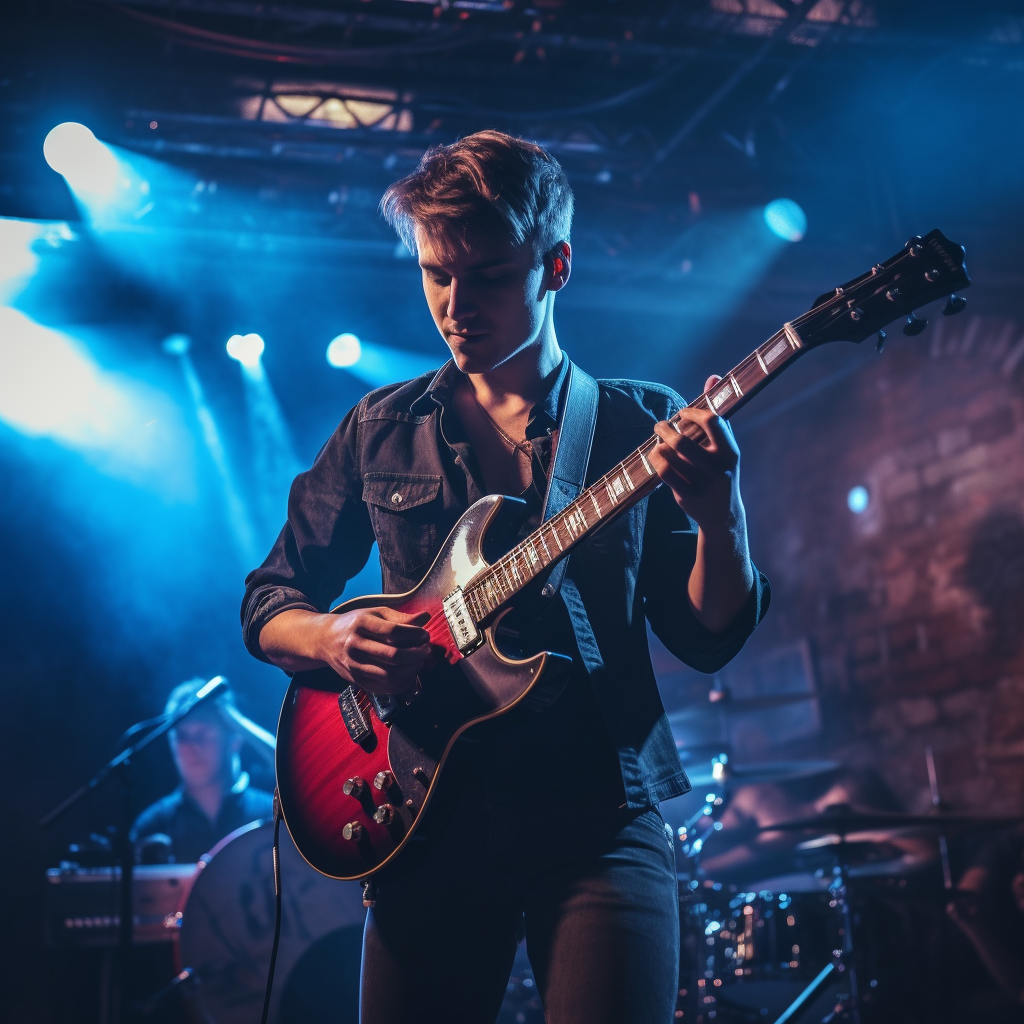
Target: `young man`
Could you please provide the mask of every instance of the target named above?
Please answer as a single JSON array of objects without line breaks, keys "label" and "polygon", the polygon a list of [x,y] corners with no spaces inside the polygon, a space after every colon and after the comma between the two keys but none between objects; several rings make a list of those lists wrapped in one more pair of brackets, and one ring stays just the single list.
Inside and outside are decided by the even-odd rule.
[{"label": "young man", "polygon": [[[176,790],[150,806],[136,820],[133,832],[137,845],[144,846],[153,836],[168,837],[159,843],[170,841],[170,853],[178,863],[195,862],[227,835],[246,824],[273,816],[272,796],[250,785],[248,773],[242,771],[239,753],[243,740],[242,730],[231,715],[235,706],[233,693],[229,690],[199,706],[179,722],[167,735],[180,782]],[[195,696],[207,681],[199,677],[176,686],[167,700],[165,714],[170,715]]]},{"label": "young man", "polygon": [[[557,594],[536,592],[513,613],[518,648],[571,654],[572,666],[563,694],[541,714],[516,711],[475,728],[455,746],[424,827],[426,839],[377,875],[376,898],[363,938],[363,1024],[398,1024],[409,1020],[493,1021],[502,1000],[517,943],[523,932],[549,1022],[667,1022],[674,1018],[679,944],[677,887],[673,849],[656,804],[688,789],[650,667],[644,616],[672,651],[699,670],[715,671],[735,654],[767,608],[768,588],[749,560],[736,444],[726,423],[704,411],[682,410],[708,437],[704,448],[663,422],[684,404],[674,392],[657,384],[602,380],[587,480],[597,479],[656,431],[662,441],[649,460],[666,485],[612,521],[574,551]],[[348,414],[309,470],[292,485],[287,523],[265,564],[249,576],[242,614],[246,644],[253,654],[291,671],[327,666],[368,692],[401,692],[410,686],[431,650],[421,621],[382,607],[333,616],[326,611],[378,542],[386,591],[399,593],[415,586],[462,511],[488,492],[518,495],[527,503],[521,537],[541,521],[549,473],[563,433],[563,414],[572,367],[556,340],[552,303],[570,276],[572,193],[558,163],[539,146],[489,130],[428,152],[415,173],[387,190],[382,211],[418,255],[427,305],[453,357],[437,373],[373,392]]]}]

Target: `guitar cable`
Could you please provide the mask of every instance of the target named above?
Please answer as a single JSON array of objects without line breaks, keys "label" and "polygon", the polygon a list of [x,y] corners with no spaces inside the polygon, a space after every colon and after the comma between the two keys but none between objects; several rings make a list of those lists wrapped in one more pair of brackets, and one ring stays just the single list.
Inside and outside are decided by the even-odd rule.
[{"label": "guitar cable", "polygon": [[282,895],[280,861],[280,844],[279,840],[281,819],[282,818],[279,794],[275,787],[273,806],[274,833],[273,838],[273,866],[275,897],[275,918],[274,935],[265,993],[261,1024],[267,1024],[269,1015],[272,990],[280,939],[282,912]]}]

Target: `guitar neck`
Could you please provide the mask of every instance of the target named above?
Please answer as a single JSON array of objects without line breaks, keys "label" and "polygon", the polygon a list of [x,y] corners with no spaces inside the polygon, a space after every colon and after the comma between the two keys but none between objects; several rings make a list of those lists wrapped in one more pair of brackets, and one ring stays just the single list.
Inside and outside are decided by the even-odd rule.
[{"label": "guitar neck", "polygon": [[[470,610],[479,623],[493,614],[549,566],[568,554],[577,544],[657,488],[661,482],[649,461],[650,454],[660,439],[653,434],[649,439],[615,467],[583,491],[578,497],[476,577],[463,592]],[[741,362],[713,387],[691,403],[691,408],[711,409],[724,418],[729,418],[806,349],[795,326],[788,324]],[[703,431],[689,420],[681,420],[678,413],[668,420],[682,434],[706,446],[708,440]]]}]

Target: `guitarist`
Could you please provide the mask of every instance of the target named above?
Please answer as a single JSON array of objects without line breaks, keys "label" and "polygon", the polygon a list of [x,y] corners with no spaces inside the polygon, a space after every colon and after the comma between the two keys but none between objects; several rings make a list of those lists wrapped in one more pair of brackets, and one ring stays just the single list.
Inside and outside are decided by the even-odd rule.
[{"label": "guitarist", "polygon": [[[735,655],[768,607],[768,585],[751,564],[739,485],[739,452],[728,424],[706,411],[682,410],[709,438],[706,448],[682,436],[664,421],[684,404],[676,393],[655,383],[601,381],[587,480],[597,479],[656,431],[661,441],[649,461],[666,485],[616,518],[574,551],[558,591],[546,594],[531,584],[506,633],[522,651],[554,650],[573,657],[563,693],[544,712],[515,711],[474,728],[455,748],[423,831],[430,834],[376,876],[376,897],[364,934],[361,1013],[364,1024],[401,1024],[414,1020],[492,1022],[500,1008],[518,941],[524,934],[548,1022],[668,1024],[675,1010],[679,948],[678,905],[674,855],[657,803],[689,790],[660,699],[648,653],[645,618],[674,654],[701,671],[714,672]],[[586,443],[567,385],[571,364],[560,348],[553,322],[554,298],[570,279],[573,196],[560,165],[541,147],[493,130],[428,150],[416,172],[388,189],[381,209],[418,257],[426,302],[452,357],[438,372],[372,392],[347,414],[310,469],[292,484],[287,522],[265,563],[249,576],[241,614],[250,653],[292,672],[327,666],[369,693],[397,693],[408,689],[431,652],[423,620],[383,607],[336,615],[325,613],[378,543],[385,590],[396,594],[416,586],[449,531],[468,506],[487,493],[517,495],[526,503],[521,538],[538,526],[557,446]]]}]

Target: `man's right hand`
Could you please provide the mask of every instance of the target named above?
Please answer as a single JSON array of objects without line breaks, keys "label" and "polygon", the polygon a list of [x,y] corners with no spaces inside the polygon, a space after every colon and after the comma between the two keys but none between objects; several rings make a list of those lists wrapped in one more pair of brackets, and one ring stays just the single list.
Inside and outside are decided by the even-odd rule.
[{"label": "man's right hand", "polygon": [[429,613],[412,615],[381,606],[355,610],[342,614],[321,614],[300,609],[289,609],[271,619],[262,629],[259,640],[261,648],[272,662],[289,671],[305,671],[326,666],[361,689],[375,693],[398,693],[408,689],[431,654],[429,635],[423,627],[429,618]]}]

